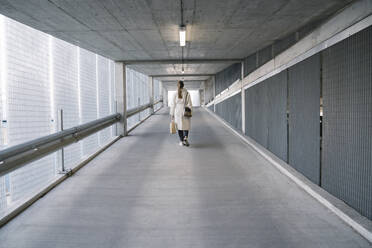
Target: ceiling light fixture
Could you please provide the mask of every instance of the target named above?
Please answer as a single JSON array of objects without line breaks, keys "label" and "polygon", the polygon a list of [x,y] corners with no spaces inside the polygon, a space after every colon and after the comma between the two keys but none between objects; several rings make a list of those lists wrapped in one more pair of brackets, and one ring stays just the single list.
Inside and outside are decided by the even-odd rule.
[{"label": "ceiling light fixture", "polygon": [[186,27],[185,25],[181,25],[179,31],[180,46],[182,47],[186,45]]}]

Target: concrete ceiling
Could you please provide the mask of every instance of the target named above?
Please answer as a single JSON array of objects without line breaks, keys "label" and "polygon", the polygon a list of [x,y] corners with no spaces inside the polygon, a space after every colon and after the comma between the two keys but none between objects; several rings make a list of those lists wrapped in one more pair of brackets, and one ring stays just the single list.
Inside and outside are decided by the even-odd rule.
[{"label": "concrete ceiling", "polygon": [[[202,88],[202,86],[203,80],[184,80],[185,88],[189,90],[197,90],[201,88]],[[162,80],[163,87],[164,87],[168,90],[177,90],[177,81],[175,80],[164,80],[163,82]]]},{"label": "concrete ceiling", "polygon": [[[181,59],[181,49],[179,45],[180,1],[174,0],[0,0],[0,13],[25,24],[82,47],[117,61],[154,60],[160,60]],[[324,18],[345,6],[353,0],[184,0],[184,21],[187,25],[187,45],[184,49],[185,59],[220,59],[243,58],[256,51],[293,32],[307,24]],[[182,65],[178,64],[138,64],[131,67],[148,75],[169,74],[180,74]],[[232,64],[228,63],[185,64],[185,74],[213,74]],[[182,79],[178,76],[175,80]]]}]

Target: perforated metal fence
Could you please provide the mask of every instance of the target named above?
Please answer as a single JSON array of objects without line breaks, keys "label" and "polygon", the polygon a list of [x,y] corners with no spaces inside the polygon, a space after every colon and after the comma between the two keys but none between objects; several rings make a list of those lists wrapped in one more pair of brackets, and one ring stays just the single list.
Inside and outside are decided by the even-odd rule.
[{"label": "perforated metal fence", "polygon": [[372,45],[372,26],[327,49],[323,53],[323,135],[322,158],[322,187],[355,208],[364,215],[372,220]]},{"label": "perforated metal fence", "polygon": [[[48,35],[0,15],[0,108],[1,128],[0,149],[2,149],[53,133],[61,130],[61,110],[63,110],[63,125],[64,129],[88,122],[115,112],[114,85],[114,67],[112,61]],[[0,178],[0,218],[24,202],[60,176],[59,172],[62,167],[62,153],[58,151],[31,163]],[[98,134],[93,135],[84,140],[64,148],[64,168],[73,168],[85,157],[97,151],[99,147],[105,145],[115,137],[114,128],[110,127]]]},{"label": "perforated metal fence", "polygon": [[236,128],[237,130],[241,130],[242,124],[242,120],[241,99],[241,94],[236,94],[235,96],[231,97],[224,101],[216,105],[216,114],[217,114],[225,120],[232,126]]},{"label": "perforated metal fence", "polygon": [[[129,68],[126,68],[126,78],[127,100],[127,108],[128,110],[150,103],[150,84],[149,77],[146,75]],[[150,109],[147,109],[130,117],[127,121],[129,129],[150,115]]]},{"label": "perforated metal fence", "polygon": [[301,172],[313,182],[320,185],[320,91],[321,72],[320,55],[317,54],[293,66],[289,69],[288,80],[288,90],[289,94],[288,98],[289,116],[289,137],[288,141],[289,149],[289,164],[297,170]]}]

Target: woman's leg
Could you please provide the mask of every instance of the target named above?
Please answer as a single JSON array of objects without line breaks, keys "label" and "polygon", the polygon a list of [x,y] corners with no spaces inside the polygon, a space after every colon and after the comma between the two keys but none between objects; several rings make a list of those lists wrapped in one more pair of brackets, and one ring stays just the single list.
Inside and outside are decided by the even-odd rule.
[{"label": "woman's leg", "polygon": [[184,130],[183,132],[184,140],[184,144],[187,146],[189,146],[188,137],[189,131],[188,130]]},{"label": "woman's leg", "polygon": [[189,130],[183,130],[183,133],[184,139],[188,139]]},{"label": "woman's leg", "polygon": [[178,130],[179,137],[181,142],[184,140],[184,135],[183,130]]}]

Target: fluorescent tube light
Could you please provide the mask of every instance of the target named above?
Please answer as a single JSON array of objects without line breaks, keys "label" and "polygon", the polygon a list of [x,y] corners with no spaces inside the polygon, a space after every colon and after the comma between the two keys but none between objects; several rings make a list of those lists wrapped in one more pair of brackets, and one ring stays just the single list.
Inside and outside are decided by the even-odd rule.
[{"label": "fluorescent tube light", "polygon": [[186,45],[186,28],[183,24],[182,26],[180,26],[179,34],[180,38],[180,46],[182,46],[182,47]]}]

